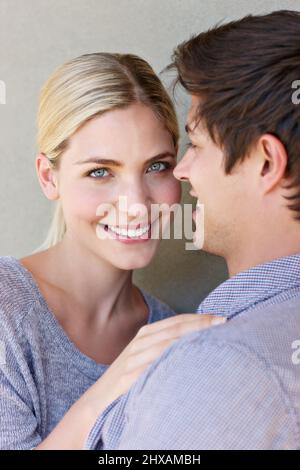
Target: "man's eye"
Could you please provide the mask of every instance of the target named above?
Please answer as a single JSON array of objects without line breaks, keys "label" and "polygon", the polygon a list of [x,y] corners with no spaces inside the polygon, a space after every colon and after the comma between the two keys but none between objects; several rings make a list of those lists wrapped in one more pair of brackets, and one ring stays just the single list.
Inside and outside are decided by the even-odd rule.
[{"label": "man's eye", "polygon": [[196,148],[196,145],[192,144],[194,143],[189,142],[186,144],[186,148],[188,149],[191,148],[192,149]]},{"label": "man's eye", "polygon": [[151,165],[147,171],[147,173],[150,172],[160,172],[170,168],[171,166],[171,164],[167,162],[156,162],[152,164]]},{"label": "man's eye", "polygon": [[108,176],[109,174],[108,170],[104,168],[97,168],[99,169],[95,169],[89,172],[88,175],[89,176],[92,178],[103,178]]}]

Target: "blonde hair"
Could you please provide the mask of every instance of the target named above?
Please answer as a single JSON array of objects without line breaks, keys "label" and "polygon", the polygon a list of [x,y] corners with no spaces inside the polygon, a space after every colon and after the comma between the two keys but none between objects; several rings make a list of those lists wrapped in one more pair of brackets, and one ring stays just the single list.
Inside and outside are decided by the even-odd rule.
[{"label": "blonde hair", "polygon": [[[45,83],[41,91],[38,114],[38,148],[40,152],[46,155],[53,169],[58,169],[60,158],[67,147],[70,137],[84,124],[91,119],[113,109],[126,107],[136,102],[141,102],[149,106],[165,126],[172,136],[176,148],[179,137],[178,122],[173,104],[168,94],[152,68],[146,61],[135,55],[129,54],[94,53],[83,55],[67,62],[58,68]],[[66,231],[66,226],[61,203],[58,199],[55,203],[51,224],[44,242],[35,252],[47,249],[61,241]]]}]

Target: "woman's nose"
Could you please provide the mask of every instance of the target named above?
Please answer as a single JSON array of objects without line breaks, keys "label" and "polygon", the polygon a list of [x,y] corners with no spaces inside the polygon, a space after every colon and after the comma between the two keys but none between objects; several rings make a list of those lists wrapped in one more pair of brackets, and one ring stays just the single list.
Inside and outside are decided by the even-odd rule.
[{"label": "woman's nose", "polygon": [[147,185],[146,185],[139,181],[130,181],[132,182],[128,182],[128,184],[126,188],[124,188],[124,193],[126,196],[129,204],[146,204],[147,201],[149,197],[149,193]]},{"label": "woman's nose", "polygon": [[122,194],[121,200],[119,194],[119,209],[121,212],[125,212],[131,217],[141,217],[145,216],[148,212],[149,200],[151,199],[151,195],[149,194],[148,187],[140,182],[134,181],[129,181],[123,189]]}]

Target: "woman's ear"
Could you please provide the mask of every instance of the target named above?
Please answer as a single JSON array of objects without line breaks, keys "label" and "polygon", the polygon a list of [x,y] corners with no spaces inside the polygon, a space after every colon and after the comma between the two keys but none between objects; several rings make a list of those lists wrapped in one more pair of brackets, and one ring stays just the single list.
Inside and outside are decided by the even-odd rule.
[{"label": "woman's ear", "polygon": [[42,153],[39,153],[36,158],[36,170],[40,185],[46,197],[50,200],[55,200],[59,198],[59,195],[57,181],[57,176],[55,170],[52,168],[51,163],[46,155]]},{"label": "woman's ear", "polygon": [[259,151],[261,158],[261,171],[260,176],[262,189],[265,194],[273,190],[275,186],[277,186],[285,176],[288,160],[287,152],[282,142],[275,136],[271,134],[263,134],[260,138],[257,144],[257,150]]}]

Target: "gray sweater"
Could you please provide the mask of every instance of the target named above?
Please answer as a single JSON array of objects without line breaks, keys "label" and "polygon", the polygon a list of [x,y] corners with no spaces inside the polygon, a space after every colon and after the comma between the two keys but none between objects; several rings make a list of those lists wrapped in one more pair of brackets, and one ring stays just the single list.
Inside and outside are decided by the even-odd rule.
[{"label": "gray sweater", "polygon": [[[106,365],[99,364],[78,350],[68,337],[47,304],[30,272],[13,256],[1,256],[0,261],[0,449],[30,449],[38,445],[51,431],[71,406],[106,370]],[[148,324],[176,314],[168,306],[142,291],[142,293],[149,308]]]}]

